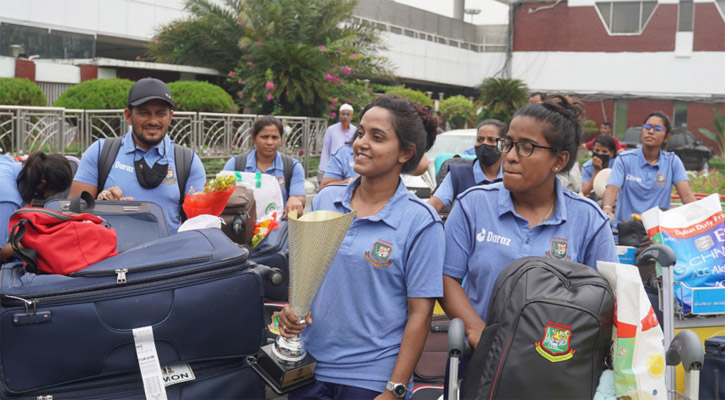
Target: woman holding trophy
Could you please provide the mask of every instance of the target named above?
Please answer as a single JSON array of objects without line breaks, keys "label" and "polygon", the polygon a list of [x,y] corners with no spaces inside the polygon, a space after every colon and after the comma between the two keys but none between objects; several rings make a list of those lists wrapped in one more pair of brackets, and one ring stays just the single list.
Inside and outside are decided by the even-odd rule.
[{"label": "woman holding trophy", "polygon": [[435,298],[442,296],[442,277],[444,230],[437,213],[429,206],[407,191],[398,175],[414,170],[424,153],[434,143],[437,126],[432,110],[396,96],[384,96],[374,100],[362,110],[360,123],[353,145],[354,169],[360,176],[345,186],[335,185],[324,187],[313,200],[312,209],[337,211],[344,214],[353,211],[357,213],[313,301],[305,324],[300,324],[289,306],[285,306],[280,317],[280,332],[285,338],[301,333],[305,349],[316,359],[315,382],[289,393],[288,399],[379,399],[410,398],[413,371],[427,337]]}]

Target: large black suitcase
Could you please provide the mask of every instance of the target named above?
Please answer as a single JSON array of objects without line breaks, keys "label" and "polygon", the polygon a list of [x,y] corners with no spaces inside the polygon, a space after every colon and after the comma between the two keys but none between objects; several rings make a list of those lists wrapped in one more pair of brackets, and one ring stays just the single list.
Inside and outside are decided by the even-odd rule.
[{"label": "large black suitcase", "polygon": [[[0,384],[1,398],[51,396],[55,399],[87,397],[98,398],[132,397],[143,394],[132,329],[151,325],[161,367],[183,363],[199,367],[199,379],[169,389],[169,395],[179,393],[176,398],[198,398],[247,397],[251,393],[263,393],[264,383],[247,367],[246,357],[257,353],[264,339],[262,269],[247,261],[248,251],[230,241],[218,228],[180,233],[142,245],[92,265],[71,275],[36,275],[25,272],[21,263],[6,263],[0,271]],[[217,379],[225,363],[237,363],[243,372],[236,372],[238,392],[232,396],[222,388],[208,384],[210,364],[217,362]]]},{"label": "large black suitcase", "polygon": [[700,375],[700,385],[699,394],[701,399],[725,399],[725,336],[718,336],[705,340],[705,353],[703,365]]},{"label": "large black suitcase", "polygon": [[250,260],[273,268],[277,268],[284,276],[284,282],[279,285],[275,285],[268,281],[265,281],[265,299],[272,301],[288,301],[289,271],[288,225],[286,220],[282,220],[279,227],[268,234],[256,247],[252,249],[249,258]]}]

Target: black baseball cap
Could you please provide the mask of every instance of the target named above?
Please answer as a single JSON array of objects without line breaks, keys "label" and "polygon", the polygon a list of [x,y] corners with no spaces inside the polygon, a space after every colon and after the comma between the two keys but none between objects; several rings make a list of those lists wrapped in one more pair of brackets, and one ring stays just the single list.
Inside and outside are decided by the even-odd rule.
[{"label": "black baseball cap", "polygon": [[175,107],[168,86],[163,81],[149,77],[138,80],[132,87],[129,93],[128,100],[129,107],[138,106],[152,100],[158,99],[166,102],[173,108]]}]

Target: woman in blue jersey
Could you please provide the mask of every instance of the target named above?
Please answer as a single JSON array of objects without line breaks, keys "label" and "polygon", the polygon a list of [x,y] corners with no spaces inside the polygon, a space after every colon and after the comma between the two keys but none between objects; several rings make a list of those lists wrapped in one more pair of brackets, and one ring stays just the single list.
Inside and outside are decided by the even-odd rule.
[{"label": "woman in blue jersey", "polygon": [[337,399],[410,398],[413,371],[427,336],[435,298],[442,295],[443,229],[441,221],[433,209],[406,190],[399,175],[416,169],[424,152],[434,143],[437,124],[432,110],[396,96],[388,95],[375,99],[362,110],[356,138],[353,143],[354,169],[360,176],[346,185],[331,185],[323,188],[313,200],[312,210],[331,210],[345,213],[356,210],[357,216],[350,228],[315,298],[305,325],[300,325],[287,305],[280,316],[281,334],[286,337],[301,332],[305,348],[317,361],[315,372],[316,382],[289,394],[289,399]]},{"label": "woman in blue jersey", "polygon": [[13,253],[11,246],[7,243],[9,235],[9,220],[12,213],[23,206],[30,205],[34,199],[42,199],[64,191],[71,185],[73,177],[72,169],[67,158],[58,154],[45,154],[41,150],[30,154],[24,164],[16,161],[5,155],[0,155],[0,213],[0,261],[9,258]]},{"label": "woman in blue jersey", "polygon": [[593,183],[596,176],[604,169],[609,168],[613,165],[617,147],[612,135],[600,134],[594,140],[592,149],[593,157],[582,165],[582,194],[586,197],[590,197],[593,187]]},{"label": "woman in blue jersey", "polygon": [[556,175],[572,168],[582,135],[581,121],[583,110],[580,102],[559,95],[549,95],[543,104],[528,104],[515,113],[506,136],[498,141],[498,148],[503,154],[503,182],[472,188],[457,197],[458,206],[454,207],[446,223],[446,247],[444,267],[444,294],[442,305],[450,318],[461,318],[464,322],[469,342],[476,348],[486,322],[486,315],[493,286],[500,272],[512,261],[525,256],[539,256],[582,263],[596,269],[597,260],[617,262],[617,256],[608,218],[594,202],[562,187]]},{"label": "woman in blue jersey", "polygon": [[[283,154],[278,151],[282,143],[282,136],[284,131],[282,123],[276,118],[272,116],[263,116],[254,122],[252,130],[252,140],[256,149],[246,154],[246,160],[236,160],[244,155],[234,156],[228,160],[223,169],[227,171],[235,171],[240,166],[239,170],[247,172],[260,172],[274,176],[278,179],[282,193],[285,209],[284,218],[289,211],[296,210],[301,216],[305,205],[305,172],[299,161]],[[292,163],[292,173],[288,183],[284,171],[285,158]]]},{"label": "woman in blue jersey", "polygon": [[[601,207],[614,221],[614,226],[627,219],[634,213],[641,213],[654,207],[669,209],[673,184],[684,204],[695,201],[683,163],[677,155],[663,150],[671,135],[671,123],[666,114],[661,111],[656,111],[649,114],[642,125],[641,148],[623,152],[617,157],[608,180]],[[616,199],[616,212],[613,211]]]}]

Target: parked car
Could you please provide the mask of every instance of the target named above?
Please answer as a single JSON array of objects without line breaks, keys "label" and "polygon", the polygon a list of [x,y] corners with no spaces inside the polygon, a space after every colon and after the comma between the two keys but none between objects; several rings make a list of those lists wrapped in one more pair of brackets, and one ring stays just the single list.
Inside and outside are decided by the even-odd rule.
[{"label": "parked car", "polygon": [[691,132],[681,127],[673,128],[672,135],[666,145],[666,150],[674,152],[679,156],[687,170],[694,171],[698,171],[707,168],[707,164],[713,155],[712,149],[695,139]]},{"label": "parked car", "polygon": [[627,149],[637,148],[641,146],[641,140],[642,128],[639,124],[638,126],[632,126],[627,129],[622,139],[620,139],[620,143],[626,144]]}]

